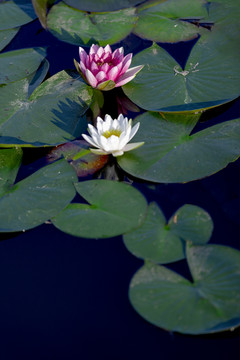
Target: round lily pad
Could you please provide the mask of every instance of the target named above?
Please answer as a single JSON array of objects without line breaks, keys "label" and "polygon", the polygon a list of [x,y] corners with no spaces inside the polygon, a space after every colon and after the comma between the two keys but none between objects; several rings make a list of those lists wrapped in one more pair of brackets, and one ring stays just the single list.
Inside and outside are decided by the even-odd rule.
[{"label": "round lily pad", "polygon": [[86,129],[87,125],[86,120],[84,115],[90,104],[92,99],[92,91],[91,87],[87,86],[75,72],[69,72],[63,71],[56,74],[41,84],[32,94],[28,100],[22,101],[17,98],[17,104],[16,111],[4,121],[0,129],[1,136],[0,143],[5,144],[18,144],[22,146],[33,146],[56,145],[73,140],[81,135]]},{"label": "round lily pad", "polygon": [[140,122],[140,127],[138,132],[133,139],[137,142],[144,141],[144,145],[140,148],[125,154],[118,159],[118,163],[123,170],[135,177],[154,182],[172,183],[185,182],[196,180],[211,175],[227,166],[231,162],[235,161],[240,155],[240,119],[228,121],[207,128],[191,135],[191,133],[200,115],[190,113],[174,114],[168,114],[162,115],[155,113],[146,112],[135,119]]},{"label": "round lily pad", "polygon": [[48,15],[47,22],[48,27],[52,34],[61,40],[77,45],[85,45],[98,44],[102,46],[118,42],[127,36],[131,31],[137,19],[134,8],[129,8],[117,11],[104,13],[89,13],[77,10],[70,7],[61,2],[52,7]]},{"label": "round lily pad", "polygon": [[75,185],[78,193],[90,204],[74,203],[69,205],[52,220],[54,225],[59,229],[71,235],[86,238],[106,238],[120,235],[140,226],[144,218],[147,207],[147,204],[145,199],[138,190],[131,186],[120,182],[105,180],[91,180],[78,183]]},{"label": "round lily pad", "polygon": [[124,243],[129,251],[138,257],[158,263],[164,264],[180,260],[185,258],[185,241],[188,240],[195,244],[204,244],[209,240],[212,232],[213,226],[211,218],[204,210],[196,206],[187,204],[180,208],[172,217],[168,224],[161,210],[156,203],[150,203],[148,210],[147,215],[142,225],[136,229],[124,235]]},{"label": "round lily pad", "polygon": [[75,195],[75,189],[73,184],[77,179],[75,172],[71,166],[64,160],[61,160],[50,165],[44,167],[25,179],[14,185],[11,190],[0,199],[0,210],[1,214],[0,225],[0,231],[5,232],[10,232],[24,230],[38,226],[51,218],[68,205]]},{"label": "round lily pad", "polygon": [[36,71],[40,65],[46,55],[46,51],[41,48],[31,48],[27,49],[24,49],[11,51],[0,54],[0,84],[7,84],[24,78]]},{"label": "round lily pad", "polygon": [[11,1],[1,1],[0,4],[0,20],[1,18],[0,26],[0,30],[8,29],[20,26],[32,21],[36,18],[36,15],[33,8],[31,1],[27,0],[13,0],[15,1],[9,0]]},{"label": "round lily pad", "polygon": [[239,62],[238,57],[233,56],[236,51],[230,49],[226,41],[223,45],[214,43],[209,44],[208,37],[205,37],[194,46],[190,54],[186,65],[184,69],[163,49],[159,45],[155,44],[139,53],[133,58],[133,66],[140,65],[144,65],[144,67],[138,75],[130,82],[123,86],[123,90],[128,97],[136,104],[144,109],[154,111],[162,111],[166,112],[204,109],[212,107],[228,102],[233,99],[238,97],[240,92],[240,83],[238,66]]},{"label": "round lily pad", "polygon": [[170,331],[175,331],[190,334],[203,334],[216,332],[234,328],[240,324],[240,252],[229,247],[214,245],[206,245],[202,246],[187,246],[187,260],[193,279],[192,283],[180,275],[162,266],[156,265],[150,262],[145,264],[134,276],[131,281],[129,294],[131,303],[137,312],[146,320],[155,325]]},{"label": "round lily pad", "polygon": [[139,19],[134,30],[137,35],[143,38],[158,42],[172,42],[185,41],[197,37],[199,33],[202,29],[188,21],[191,19],[198,20],[208,17],[206,2],[203,0],[170,0],[166,1],[152,2],[143,5],[138,10]]}]

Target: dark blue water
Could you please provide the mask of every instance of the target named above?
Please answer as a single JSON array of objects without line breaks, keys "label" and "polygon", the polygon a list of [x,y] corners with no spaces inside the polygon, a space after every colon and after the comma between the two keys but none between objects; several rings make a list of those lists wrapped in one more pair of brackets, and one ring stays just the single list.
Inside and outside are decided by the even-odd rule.
[{"label": "dark blue water", "polygon": [[[0,360],[14,360],[19,359],[30,360],[96,360],[138,360],[206,359],[234,359],[239,351],[239,330],[212,335],[192,336],[169,333],[146,322],[134,311],[128,300],[128,285],[132,276],[143,262],[131,255],[124,246],[120,237],[100,240],[87,240],[73,237],[60,232],[51,225],[46,224],[24,233],[3,235],[0,244]],[[154,188],[140,181],[133,184],[142,191],[149,201],[157,201],[168,218],[180,207],[187,202],[202,207],[210,213],[215,225],[211,243],[225,244],[240,249],[239,237],[240,223],[240,162],[237,161],[222,171],[208,178],[185,184],[159,184]],[[67,68],[74,68],[72,58],[78,58],[78,48],[59,41],[41,28],[40,23],[36,21],[24,27],[6,50],[35,46],[48,46],[48,59],[50,63],[50,75]],[[237,102],[225,107],[225,112],[213,111],[211,123],[235,118],[239,113]],[[186,44],[185,54],[178,48],[169,46],[168,50],[183,61],[190,45]],[[186,264],[182,261],[170,266],[184,275],[188,276]],[[26,165],[21,171],[22,176],[27,173],[31,159],[25,158]],[[135,51],[139,50],[140,42],[135,38]],[[40,156],[35,152],[35,157]]]}]

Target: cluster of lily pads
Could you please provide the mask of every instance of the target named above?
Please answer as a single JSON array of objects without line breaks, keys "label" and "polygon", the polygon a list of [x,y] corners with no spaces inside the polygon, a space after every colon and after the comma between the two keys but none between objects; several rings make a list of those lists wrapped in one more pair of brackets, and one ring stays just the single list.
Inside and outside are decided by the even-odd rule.
[{"label": "cluster of lily pads", "polygon": [[[240,324],[240,252],[227,246],[208,245],[213,229],[212,219],[206,211],[196,206],[187,204],[177,210],[168,221],[156,203],[148,203],[143,195],[129,183],[97,178],[101,170],[111,167],[112,163],[128,178],[160,183],[181,183],[200,179],[221,170],[240,156],[240,119],[230,120],[198,130],[198,125],[203,112],[234,100],[239,96],[238,48],[236,35],[239,10],[234,1],[176,0],[140,1],[134,0],[74,1],[39,1],[12,0],[0,2],[0,44],[2,50],[9,43],[21,26],[38,17],[43,27],[60,39],[80,46],[80,56],[75,63],[77,70],[64,70],[46,79],[49,66],[43,47],[0,52],[0,103],[0,232],[24,231],[48,222],[63,232],[82,238],[108,238],[121,235],[127,248],[134,256],[144,259],[144,264],[131,280],[129,294],[132,305],[147,321],[168,330],[194,334],[210,333],[234,328]],[[16,181],[25,148],[49,149],[48,163],[22,180]],[[112,51],[111,46],[131,33],[155,42],[132,58],[131,53],[124,56],[122,47]],[[158,42],[175,42],[197,39],[185,64],[179,64]],[[115,92],[122,113],[115,120],[108,114],[103,115],[103,109],[106,104],[106,92]],[[192,277],[192,283],[163,265],[186,259]],[[137,105],[143,113],[135,118],[132,125],[126,114],[128,110],[135,110]],[[136,143],[129,142],[133,136]],[[123,92],[116,92],[120,86]],[[82,201],[76,201],[76,194]],[[90,174],[96,177],[89,180]],[[92,48],[84,50],[82,46]]]}]

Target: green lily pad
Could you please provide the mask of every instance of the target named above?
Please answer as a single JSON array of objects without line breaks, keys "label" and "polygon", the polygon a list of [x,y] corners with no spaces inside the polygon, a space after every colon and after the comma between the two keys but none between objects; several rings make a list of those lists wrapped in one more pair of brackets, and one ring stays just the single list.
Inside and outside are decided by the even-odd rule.
[{"label": "green lily pad", "polygon": [[[56,145],[73,140],[86,131],[87,123],[84,115],[91,102],[92,96],[92,89],[83,82],[75,72],[69,72],[63,71],[56,74],[41,84],[32,94],[28,101],[16,99],[17,104],[14,113],[4,120],[0,129],[0,144],[10,144],[8,145],[18,144],[21,146],[41,146]],[[7,88],[5,94],[7,96]]]},{"label": "green lily pad", "polygon": [[146,263],[134,276],[131,281],[129,294],[131,303],[137,312],[146,320],[155,325],[170,331],[175,331],[190,334],[203,334],[216,332],[234,328],[240,324],[240,252],[229,247],[214,245],[207,245],[203,246],[187,246],[187,260],[193,279],[193,283],[174,272],[164,267],[150,263]]},{"label": "green lily pad", "polygon": [[71,235],[86,238],[106,238],[120,235],[141,225],[144,218],[147,207],[146,201],[139,191],[129,185],[115,181],[103,180],[91,180],[75,184],[77,191],[89,204],[75,203],[69,205],[52,220],[54,225],[59,229]]},{"label": "green lily pad", "polygon": [[227,166],[231,162],[235,161],[240,155],[240,119],[233,120],[221,123],[207,128],[194,134],[190,135],[200,115],[188,114],[170,114],[162,116],[156,113],[146,112],[135,119],[141,123],[138,133],[134,137],[135,142],[142,141],[146,142],[142,147],[131,152],[125,154],[118,159],[118,163],[123,170],[136,177],[149,181],[167,183],[173,183],[193,181],[213,174]]},{"label": "green lily pad", "polygon": [[106,165],[109,159],[109,155],[97,155],[92,153],[89,149],[89,145],[83,140],[74,140],[76,141],[66,143],[55,148],[48,154],[48,159],[50,162],[55,161],[63,156],[73,167],[77,173],[78,177],[85,177],[93,174],[101,169],[105,165]]},{"label": "green lily pad", "polygon": [[83,0],[64,0],[65,3],[74,8],[85,11],[94,12],[106,12],[119,10],[125,8],[131,7],[141,2],[141,0],[122,0],[118,1],[112,0],[87,0],[89,1]]},{"label": "green lily pad", "polygon": [[11,51],[0,54],[0,84],[7,84],[24,78],[36,71],[40,65],[46,55],[46,51],[41,48],[30,48],[28,49],[24,49]]},{"label": "green lily pad", "polygon": [[47,12],[49,7],[53,4],[54,4],[55,0],[32,0],[32,4],[40,22],[42,26],[46,29],[47,27]]},{"label": "green lily pad", "polygon": [[230,101],[238,97],[240,92],[239,65],[238,57],[233,56],[236,51],[229,51],[229,47],[225,42],[221,48],[221,43],[210,47],[206,38],[197,42],[190,54],[186,65],[184,69],[162,48],[155,44],[139,53],[133,58],[133,66],[141,64],[145,66],[138,75],[130,82],[123,86],[123,90],[128,97],[136,104],[144,109],[154,111],[165,111],[165,112],[194,110],[210,108]]},{"label": "green lily pad", "polygon": [[182,207],[173,215],[168,224],[167,223],[164,215],[156,203],[151,203],[149,206],[147,215],[142,225],[136,229],[124,235],[124,243],[129,251],[134,255],[140,258],[163,264],[180,260],[185,258],[185,241],[188,240],[195,244],[205,244],[210,238],[213,227],[212,221],[209,215],[202,209],[193,205],[185,205]]},{"label": "green lily pad", "polygon": [[201,31],[199,27],[188,21],[191,19],[198,20],[208,17],[206,2],[203,0],[170,0],[166,1],[152,2],[143,5],[138,11],[139,19],[134,30],[137,35],[143,38],[158,42],[174,42],[190,40],[198,36]]},{"label": "green lily pad", "polygon": [[18,171],[19,168],[21,164],[22,156],[22,149],[20,148],[16,148],[12,149],[1,149],[0,152],[0,197],[9,190],[10,187],[14,182],[16,178]]},{"label": "green lily pad", "polygon": [[77,45],[85,45],[98,44],[102,46],[118,42],[127,36],[131,31],[137,19],[134,8],[129,8],[113,12],[103,13],[88,13],[77,10],[70,7],[61,2],[52,7],[48,15],[47,24],[49,29],[52,34],[61,40]]},{"label": "green lily pad", "polygon": [[0,32],[0,51],[8,45],[18,32],[20,28],[14,28],[12,29],[1,30]]},{"label": "green lily pad", "polygon": [[71,166],[63,159],[40,169],[32,175],[14,185],[11,190],[0,199],[0,210],[1,214],[0,223],[0,231],[5,232],[23,231],[37,226],[48,220],[68,205],[75,195],[75,189],[73,183],[77,181],[77,176]]},{"label": "green lily pad", "polygon": [[[0,86],[0,126],[10,117],[21,108],[22,102],[26,100],[45,77],[47,73],[49,65],[48,60],[44,59],[39,68],[35,72],[21,80],[11,83]],[[2,147],[5,144],[1,144]]]},{"label": "green lily pad", "polygon": [[3,30],[12,28],[20,26],[32,21],[36,18],[36,15],[33,8],[31,1],[27,0],[16,0],[12,1],[1,1],[0,4],[0,15],[1,21],[0,26],[0,30]]}]

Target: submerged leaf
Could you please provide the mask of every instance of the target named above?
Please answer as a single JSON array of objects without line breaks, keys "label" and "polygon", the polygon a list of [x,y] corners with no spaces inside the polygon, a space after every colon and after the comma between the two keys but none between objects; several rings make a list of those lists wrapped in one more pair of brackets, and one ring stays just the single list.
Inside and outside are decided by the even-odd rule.
[{"label": "submerged leaf", "polygon": [[102,168],[108,161],[109,157],[105,155],[97,155],[92,153],[89,149],[89,145],[85,141],[81,140],[74,140],[76,141],[66,143],[55,148],[49,153],[48,158],[49,161],[55,161],[63,156],[73,167],[77,173],[78,177],[84,177],[93,174]]}]

